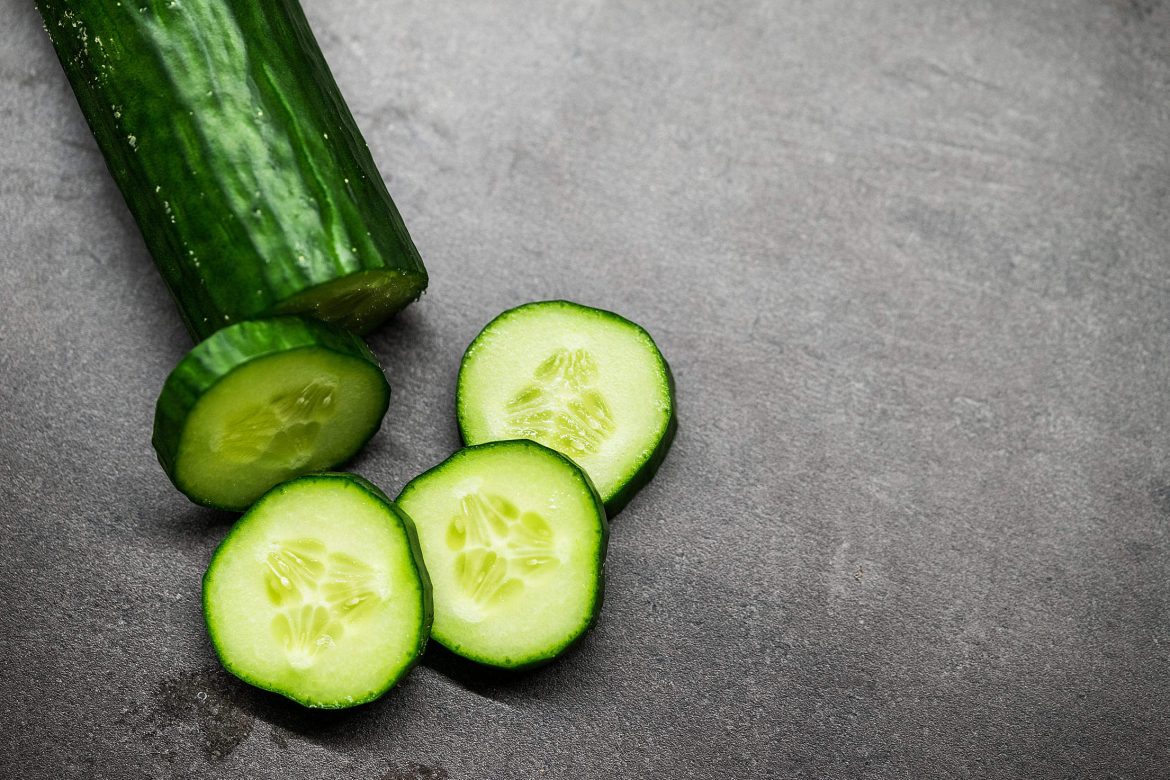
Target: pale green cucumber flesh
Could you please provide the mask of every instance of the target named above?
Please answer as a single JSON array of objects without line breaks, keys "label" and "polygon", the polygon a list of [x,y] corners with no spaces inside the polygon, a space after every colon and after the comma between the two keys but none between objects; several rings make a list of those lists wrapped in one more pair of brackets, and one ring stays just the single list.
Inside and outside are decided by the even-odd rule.
[{"label": "pale green cucumber flesh", "polygon": [[505,312],[487,325],[466,350],[460,369],[457,396],[458,418],[464,442],[470,444],[525,437],[554,449],[576,461],[590,476],[612,516],[653,474],[664,457],[676,429],[673,380],[665,360],[647,331],[614,313],[562,301],[530,303]]},{"label": "pale green cucumber flesh", "polygon": [[414,519],[434,590],[435,617],[431,636],[451,651],[479,663],[505,668],[520,668],[552,660],[577,641],[592,624],[600,607],[603,584],[602,569],[608,534],[604,508],[588,477],[566,457],[535,443],[523,440],[493,443],[466,448],[409,483],[396,500],[401,508]]},{"label": "pale green cucumber flesh", "polygon": [[209,636],[224,667],[248,684],[283,695],[307,707],[342,708],[373,701],[394,685],[415,663],[425,647],[431,620],[430,587],[410,518],[365,480],[350,474],[308,475],[278,486],[264,496],[235,525],[215,553],[203,581],[203,608]]},{"label": "pale green cucumber flesh", "polygon": [[176,486],[197,503],[241,511],[272,486],[297,475],[333,467],[351,458],[378,428],[388,404],[389,387],[377,363],[359,338],[338,328],[293,316],[243,323],[219,331],[193,349],[173,371],[160,396],[156,413],[154,444],[162,464]]}]

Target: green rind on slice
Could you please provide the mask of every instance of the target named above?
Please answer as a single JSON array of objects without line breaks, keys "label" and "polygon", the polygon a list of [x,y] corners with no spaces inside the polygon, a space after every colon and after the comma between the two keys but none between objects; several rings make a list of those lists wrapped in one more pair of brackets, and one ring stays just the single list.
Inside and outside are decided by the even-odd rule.
[{"label": "green rind on slice", "polygon": [[215,552],[203,580],[203,610],[211,642],[225,669],[246,682],[315,709],[352,707],[376,699],[398,682],[420,658],[430,631],[432,616],[431,588],[412,521],[372,484],[353,474],[325,473],[301,477],[273,488],[241,518]]},{"label": "green rind on slice", "polygon": [[471,445],[503,439],[527,438],[554,449],[574,460],[590,475],[612,517],[650,480],[664,459],[677,429],[673,375],[657,346],[645,329],[614,313],[565,301],[547,301],[526,304],[504,312],[489,323],[468,347],[460,367],[457,395],[457,416],[464,443]]},{"label": "green rind on slice", "polygon": [[575,463],[557,452],[525,439],[468,447],[411,481],[397,498],[398,505],[414,519],[434,590],[435,614],[432,637],[451,651],[475,662],[515,670],[554,659],[579,640],[596,620],[603,593],[603,565],[609,533],[603,505],[589,478]]},{"label": "green rind on slice", "polygon": [[335,326],[295,316],[245,322],[220,330],[191,350],[166,379],[156,407],[153,441],[160,463],[177,488],[198,504],[241,511],[272,486],[295,476],[334,467],[350,458],[377,432],[389,403],[390,388],[374,356],[358,336]]}]

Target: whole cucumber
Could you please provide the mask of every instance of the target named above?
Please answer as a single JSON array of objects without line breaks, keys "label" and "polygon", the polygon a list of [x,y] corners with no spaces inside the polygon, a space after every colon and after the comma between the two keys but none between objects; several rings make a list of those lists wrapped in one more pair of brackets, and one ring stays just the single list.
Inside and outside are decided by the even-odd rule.
[{"label": "whole cucumber", "polygon": [[36,0],[47,30],[105,159],[191,332],[198,341],[234,321],[282,313],[306,313],[365,333],[419,296],[427,285],[427,273],[296,0]]}]

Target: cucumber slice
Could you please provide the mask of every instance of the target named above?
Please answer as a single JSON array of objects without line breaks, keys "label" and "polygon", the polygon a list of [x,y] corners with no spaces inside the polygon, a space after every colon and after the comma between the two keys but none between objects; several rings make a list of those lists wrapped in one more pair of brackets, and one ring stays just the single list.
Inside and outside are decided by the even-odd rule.
[{"label": "cucumber slice", "polygon": [[161,464],[176,487],[198,504],[231,510],[243,510],[272,486],[297,475],[333,467],[351,458],[378,429],[389,402],[390,387],[370,350],[357,336],[334,326],[296,316],[238,323],[218,331],[189,352],[166,380],[156,407],[153,442]]},{"label": "cucumber slice", "polygon": [[466,350],[459,373],[457,396],[458,421],[464,441],[470,445],[502,439],[529,438],[569,456],[588,473],[612,517],[651,478],[664,458],[676,430],[673,380],[668,365],[646,330],[614,313],[561,300],[524,304],[501,314],[486,326]]},{"label": "cucumber slice", "polygon": [[431,590],[412,522],[377,488],[357,475],[332,473],[306,476],[279,485],[258,501],[235,525],[214,554],[203,582],[203,609],[210,638],[224,667],[246,683],[275,692],[308,707],[339,708],[362,704],[381,696],[411,668],[424,649],[432,618]]},{"label": "cucumber slice", "polygon": [[435,614],[432,637],[454,653],[486,665],[518,669],[551,660],[572,645],[592,624],[601,605],[603,563],[609,534],[603,506],[587,476],[567,458],[538,444],[523,440],[491,443],[464,449],[408,483],[397,499],[399,506],[415,520],[423,553],[434,586]]}]

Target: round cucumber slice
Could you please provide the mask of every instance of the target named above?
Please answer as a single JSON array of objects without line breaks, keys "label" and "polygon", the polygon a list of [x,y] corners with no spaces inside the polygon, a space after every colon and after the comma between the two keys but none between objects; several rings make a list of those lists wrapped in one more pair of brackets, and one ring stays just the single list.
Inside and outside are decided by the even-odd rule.
[{"label": "round cucumber slice", "polygon": [[612,517],[651,478],[664,458],[676,429],[673,380],[668,365],[649,334],[639,326],[614,313],[564,301],[528,303],[500,314],[472,341],[463,358],[458,378],[457,413],[463,440],[470,445],[505,439],[528,438],[569,456],[588,473]]},{"label": "round cucumber slice", "polygon": [[188,353],[166,380],[156,407],[153,442],[161,464],[176,487],[198,504],[241,511],[272,486],[297,475],[334,467],[352,457],[378,429],[388,405],[390,389],[376,359],[359,337],[337,327],[296,316],[247,321],[219,330]]},{"label": "round cucumber slice", "polygon": [[520,668],[552,660],[574,643],[593,623],[602,601],[602,574],[608,531],[603,505],[587,476],[569,459],[532,441],[518,440],[468,447],[411,481],[396,499],[400,507],[415,520],[424,557],[434,587],[435,613],[432,637],[453,652],[479,663],[505,668]]},{"label": "round cucumber slice", "polygon": [[308,707],[343,708],[374,700],[394,685],[414,664],[424,649],[432,617],[431,590],[412,522],[375,486],[354,474],[307,475],[278,486],[261,498],[235,525],[214,554],[203,581],[203,609],[210,638],[224,667],[248,684],[275,692]]}]

